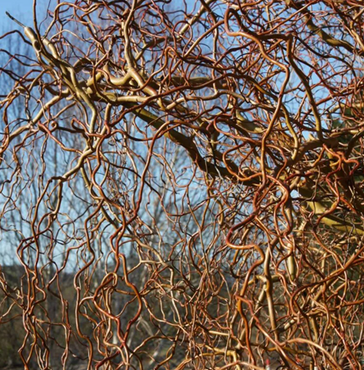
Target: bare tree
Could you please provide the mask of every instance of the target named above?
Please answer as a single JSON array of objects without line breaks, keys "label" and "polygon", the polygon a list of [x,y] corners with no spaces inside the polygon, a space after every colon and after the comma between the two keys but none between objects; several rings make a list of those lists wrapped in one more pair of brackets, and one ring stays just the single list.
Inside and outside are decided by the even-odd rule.
[{"label": "bare tree", "polygon": [[[287,368],[306,369],[310,363],[320,368],[361,368],[364,322],[363,312],[364,210],[362,64],[364,52],[362,3],[351,1],[242,1],[209,0],[192,2],[148,1],[60,1],[41,18],[34,0],[34,23],[28,26],[8,15],[21,28],[2,36],[1,40],[14,37],[29,48],[22,56],[2,49],[10,57],[0,70],[15,82],[0,102],[3,120],[1,131],[1,231],[8,248],[15,249],[25,275],[17,288],[10,288],[8,272],[0,276],[3,302],[0,325],[12,318],[12,308],[21,310],[24,335],[19,354],[25,368],[35,365],[42,369],[81,365],[88,368],[261,369],[266,359],[275,359]],[[23,73],[14,73],[13,62],[23,65]],[[22,106],[18,114],[10,114],[12,108]],[[15,232],[20,240],[8,237]]]}]

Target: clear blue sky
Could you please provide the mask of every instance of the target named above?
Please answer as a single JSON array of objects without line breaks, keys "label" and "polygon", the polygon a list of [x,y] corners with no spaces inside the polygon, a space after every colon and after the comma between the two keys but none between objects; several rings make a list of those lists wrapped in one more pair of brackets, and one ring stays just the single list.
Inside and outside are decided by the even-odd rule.
[{"label": "clear blue sky", "polygon": [[[3,13],[6,11],[10,12],[15,11],[19,13],[22,12],[28,12],[32,10],[33,2],[32,0],[4,0],[0,2],[2,3],[1,4],[0,8]],[[41,0],[36,3],[40,3],[38,4],[44,3],[44,0]]]},{"label": "clear blue sky", "polygon": [[[6,11],[17,18],[24,23],[31,25],[32,18],[32,14],[33,0],[0,0],[0,30],[4,32],[17,27],[14,22],[13,22],[7,17],[5,13]],[[39,8],[43,6],[48,4],[48,0],[38,0],[37,5]]]}]

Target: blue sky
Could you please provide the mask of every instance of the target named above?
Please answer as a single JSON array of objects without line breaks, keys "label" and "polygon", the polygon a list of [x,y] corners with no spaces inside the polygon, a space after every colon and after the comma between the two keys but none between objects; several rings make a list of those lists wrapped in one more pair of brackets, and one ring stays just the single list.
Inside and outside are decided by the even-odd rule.
[{"label": "blue sky", "polygon": [[[13,22],[7,17],[5,13],[6,11],[20,20],[24,23],[31,25],[30,23],[32,19],[32,12],[33,0],[0,0],[0,30],[4,32],[17,27],[14,22]],[[38,0],[37,2],[38,6],[47,5],[49,0]]]},{"label": "blue sky", "polygon": [[[3,0],[1,5],[1,9],[2,13],[6,11],[12,12],[17,11],[18,13],[23,12],[27,12],[31,11],[33,3],[33,1],[31,0]],[[40,0],[38,4],[44,3],[44,0]]]}]

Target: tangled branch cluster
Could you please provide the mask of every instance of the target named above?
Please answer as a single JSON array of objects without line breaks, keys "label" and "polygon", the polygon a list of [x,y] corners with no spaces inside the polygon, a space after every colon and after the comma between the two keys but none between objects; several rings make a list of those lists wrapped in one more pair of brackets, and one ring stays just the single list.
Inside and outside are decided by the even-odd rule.
[{"label": "tangled branch cluster", "polygon": [[[266,358],[275,359],[289,369],[307,369],[310,363],[326,369],[361,368],[363,338],[364,264],[363,82],[363,5],[357,1],[248,1],[208,0],[177,2],[168,1],[77,0],[60,2],[46,13],[34,3],[34,23],[24,26],[9,14],[18,28],[1,36],[2,77],[9,89],[2,97],[0,212],[2,267],[0,278],[0,330],[11,323],[21,335],[18,352],[24,368],[151,369],[261,369]],[[23,53],[12,52],[5,40],[24,45]],[[16,253],[20,267],[9,263],[9,255]],[[19,277],[14,281],[10,280],[15,268]]]}]

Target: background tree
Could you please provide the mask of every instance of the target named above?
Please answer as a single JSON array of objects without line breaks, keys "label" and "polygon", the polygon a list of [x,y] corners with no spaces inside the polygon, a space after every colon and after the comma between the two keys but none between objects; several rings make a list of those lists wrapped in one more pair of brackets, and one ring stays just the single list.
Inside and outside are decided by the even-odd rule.
[{"label": "background tree", "polygon": [[[34,24],[24,26],[9,15],[21,28],[2,37],[2,41],[12,37],[29,48],[20,56],[2,49],[10,57],[0,71],[13,79],[14,85],[2,99],[1,187],[0,191],[2,243],[15,250],[25,275],[11,288],[9,271],[4,268],[1,277],[2,300],[0,328],[21,311],[24,334],[19,354],[24,366],[64,368],[81,364],[89,368],[164,368],[185,369],[262,367],[266,358],[276,358],[288,368],[306,369],[309,363],[328,368],[360,368],[363,338],[363,184],[362,107],[363,9],[360,3],[328,1],[270,1],[244,2],[217,0],[177,3],[166,1],[85,1],[62,2],[42,13],[34,2]],[[12,63],[20,63],[25,70],[16,74]],[[13,115],[10,110],[21,105],[24,109]],[[19,239],[9,237],[15,232]]]}]

